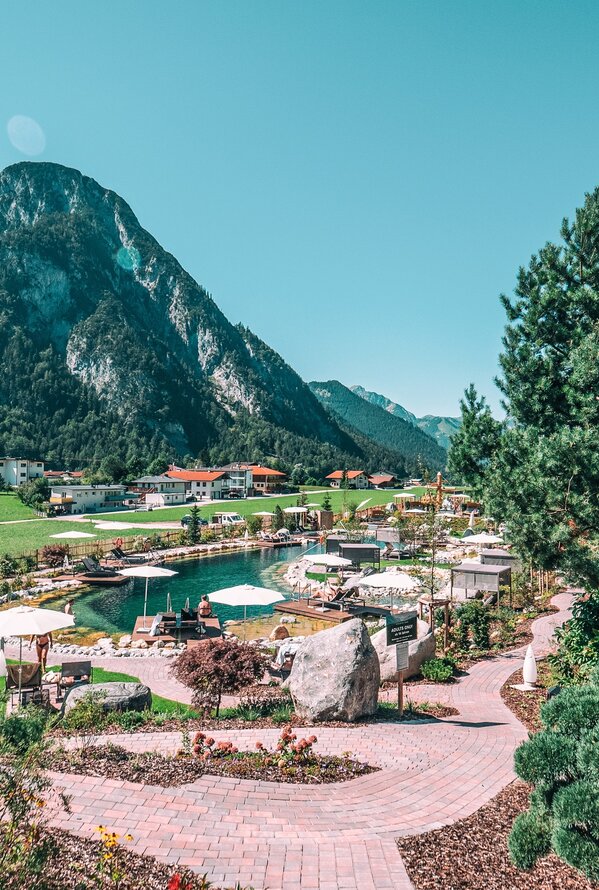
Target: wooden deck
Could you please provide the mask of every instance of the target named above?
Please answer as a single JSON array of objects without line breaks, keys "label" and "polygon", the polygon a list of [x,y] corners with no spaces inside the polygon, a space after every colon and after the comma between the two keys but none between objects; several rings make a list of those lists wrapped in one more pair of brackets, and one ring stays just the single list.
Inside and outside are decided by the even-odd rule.
[{"label": "wooden deck", "polygon": [[[160,640],[166,643],[173,642],[185,642],[194,645],[207,639],[213,639],[222,636],[221,626],[218,617],[214,616],[210,618],[202,619],[206,627],[206,634],[199,635],[193,630],[185,628],[181,629],[178,635],[169,633],[164,633],[157,636],[152,636],[140,629],[144,627],[144,620],[143,616],[137,616],[132,636],[132,641],[144,640],[150,645],[156,641]],[[145,626],[149,629],[151,626],[155,616],[147,615],[145,621]]]},{"label": "wooden deck", "polygon": [[283,541],[266,541],[260,540],[256,543],[261,547],[276,549],[288,547],[292,547],[301,546],[301,541],[297,540]]},{"label": "wooden deck", "polygon": [[129,577],[119,574],[102,576],[104,575],[76,574],[73,579],[89,585],[110,586],[117,586],[125,584],[131,581]]},{"label": "wooden deck", "polygon": [[355,616],[338,608],[327,608],[326,601],[324,610],[319,604],[318,606],[310,604],[304,600],[289,600],[277,603],[273,606],[275,611],[314,619],[329,621],[336,623],[342,623]]}]

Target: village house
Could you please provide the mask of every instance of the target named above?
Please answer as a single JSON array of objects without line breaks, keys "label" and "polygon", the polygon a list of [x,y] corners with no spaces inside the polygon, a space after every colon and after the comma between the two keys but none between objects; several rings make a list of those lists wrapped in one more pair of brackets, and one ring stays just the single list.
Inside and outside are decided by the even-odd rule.
[{"label": "village house", "polygon": [[[363,470],[348,470],[345,474],[348,489],[369,489],[369,478]],[[333,472],[325,478],[329,480],[331,488],[340,488],[343,477],[343,470],[338,470]]]},{"label": "village house", "polygon": [[398,487],[398,480],[394,475],[386,473],[379,473],[369,476],[368,479],[369,483],[372,488],[381,489],[390,489]]},{"label": "village house", "polygon": [[270,494],[279,492],[283,483],[287,480],[286,474],[277,470],[257,464],[258,465],[249,465],[252,475],[252,485],[255,494]]},{"label": "village house", "polygon": [[45,470],[43,476],[50,481],[54,480],[55,481],[61,480],[65,482],[68,482],[80,480],[83,476],[83,471],[53,470]]},{"label": "village house", "polygon": [[44,475],[44,462],[37,460],[31,460],[23,458],[0,457],[0,476],[4,481],[6,485],[17,487],[31,481]]},{"label": "village house", "polygon": [[153,476],[144,476],[132,481],[130,488],[130,493],[139,494],[139,501],[149,506],[157,507],[172,506],[184,504],[186,499],[186,486],[183,480],[170,478],[167,474]]},{"label": "village house", "polygon": [[170,478],[184,482],[187,495],[199,499],[220,500],[229,495],[230,483],[230,478],[227,472],[223,470],[199,469],[186,470],[171,465],[166,474]]},{"label": "village house", "polygon": [[96,485],[55,485],[51,487],[49,502],[58,514],[78,514],[109,511],[123,508],[127,492],[125,485],[115,484],[100,484]]}]

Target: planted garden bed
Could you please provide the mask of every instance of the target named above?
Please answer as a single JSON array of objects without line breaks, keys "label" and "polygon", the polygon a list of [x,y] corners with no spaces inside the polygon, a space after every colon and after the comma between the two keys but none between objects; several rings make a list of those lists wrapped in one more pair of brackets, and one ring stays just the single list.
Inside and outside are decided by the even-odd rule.
[{"label": "planted garden bed", "polygon": [[120,746],[106,745],[90,745],[74,751],[59,748],[48,754],[47,767],[52,770],[169,787],[175,787],[190,783],[206,774],[246,779],[308,784],[321,784],[344,781],[376,771],[374,766],[352,759],[349,754],[341,756],[320,755],[312,751],[316,736],[300,740],[289,726],[282,733],[276,748],[271,752],[258,740],[255,751],[239,751],[231,742],[219,742],[202,732],[196,734],[192,745],[180,750],[172,757],[150,752],[135,754]]},{"label": "planted garden bed", "polygon": [[550,668],[546,661],[538,661],[537,666],[538,674],[537,689],[528,691],[522,691],[512,688],[515,684],[523,684],[522,668],[518,670],[511,675],[501,689],[500,694],[505,704],[530,731],[535,732],[541,730],[540,709],[541,705],[547,700],[547,686],[551,685]]}]

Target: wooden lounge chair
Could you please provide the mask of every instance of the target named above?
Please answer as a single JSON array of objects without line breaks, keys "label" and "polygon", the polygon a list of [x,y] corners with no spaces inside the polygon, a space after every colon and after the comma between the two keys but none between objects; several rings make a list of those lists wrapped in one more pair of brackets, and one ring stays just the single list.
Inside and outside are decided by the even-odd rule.
[{"label": "wooden lounge chair", "polygon": [[102,566],[95,560],[89,557],[83,557],[82,562],[86,570],[86,573],[92,576],[114,576],[117,574],[115,570]]},{"label": "wooden lounge chair", "polygon": [[43,704],[42,687],[42,672],[40,664],[24,663],[20,665],[7,665],[6,687],[6,691],[11,693],[11,705],[14,695],[19,695],[19,685],[21,690],[21,694],[19,704],[24,705],[32,703]]},{"label": "wooden lounge chair", "polygon": [[77,686],[86,685],[92,682],[92,666],[91,661],[68,662],[63,663],[61,667],[61,675],[57,690],[57,700],[61,700],[65,692]]}]

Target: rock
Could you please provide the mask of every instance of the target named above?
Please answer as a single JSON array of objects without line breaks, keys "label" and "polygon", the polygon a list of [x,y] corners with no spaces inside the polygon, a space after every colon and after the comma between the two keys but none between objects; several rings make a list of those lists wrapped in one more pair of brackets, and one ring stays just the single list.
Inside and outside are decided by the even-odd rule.
[{"label": "rock", "polygon": [[66,714],[84,698],[91,693],[100,700],[104,711],[125,711],[129,710],[140,711],[150,708],[152,703],[152,697],[150,688],[140,683],[116,682],[108,682],[99,684],[76,687],[69,691],[65,699],[62,713]]},{"label": "rock", "polygon": [[132,636],[130,635],[123,635],[119,640],[118,645],[121,649],[122,648],[129,646],[132,642]]},{"label": "rock", "polygon": [[114,644],[111,638],[101,638],[96,642],[95,647],[99,647],[101,649],[108,649],[113,648]]},{"label": "rock", "polygon": [[153,644],[153,648],[154,650],[163,648],[165,644],[163,640],[156,640]]},{"label": "rock", "polygon": [[360,619],[355,618],[309,637],[303,642],[296,655],[287,685],[293,698],[295,710],[299,717],[314,720],[338,720],[353,722],[362,717],[372,715],[377,711],[380,674],[378,658],[365,626]]},{"label": "rock", "polygon": [[274,628],[269,637],[270,641],[280,640],[288,638],[290,634],[284,624],[280,624]]},{"label": "rock", "polygon": [[148,648],[148,643],[144,640],[138,640],[131,643],[131,648],[134,649],[144,649]]},{"label": "rock", "polygon": [[[417,620],[417,639],[409,643],[409,656],[408,669],[404,671],[404,679],[417,675],[420,671],[422,663],[433,657],[435,653],[435,636],[430,630],[429,622]],[[386,627],[372,635],[372,643],[378,655],[380,666],[381,681],[397,682],[398,677],[396,666],[396,646],[386,646]]]},{"label": "rock", "polygon": [[283,616],[280,621],[281,624],[292,624],[297,622],[297,619],[293,616]]},{"label": "rock", "polygon": [[165,649],[174,649],[176,646],[177,645],[173,642],[167,642],[169,643],[165,643]]}]

